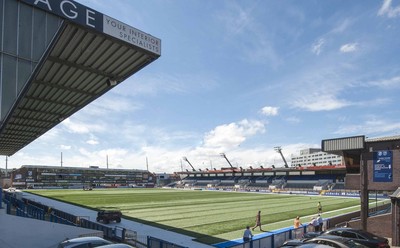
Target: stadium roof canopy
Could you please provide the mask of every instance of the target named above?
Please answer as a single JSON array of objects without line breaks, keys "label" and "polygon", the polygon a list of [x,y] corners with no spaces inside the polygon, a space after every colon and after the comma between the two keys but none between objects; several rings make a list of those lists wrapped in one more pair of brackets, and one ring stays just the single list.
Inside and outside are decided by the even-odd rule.
[{"label": "stadium roof canopy", "polygon": [[11,156],[46,132],[114,87],[158,58],[161,54],[161,40],[80,4],[73,1],[64,1],[58,0],[46,1],[20,0],[22,3],[58,16],[62,19],[56,33],[48,47],[30,76],[7,115],[0,124],[0,155]]}]

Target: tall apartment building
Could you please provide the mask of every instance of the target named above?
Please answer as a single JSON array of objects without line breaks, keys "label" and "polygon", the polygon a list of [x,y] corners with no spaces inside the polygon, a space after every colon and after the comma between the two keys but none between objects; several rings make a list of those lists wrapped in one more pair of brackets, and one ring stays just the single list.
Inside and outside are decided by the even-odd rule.
[{"label": "tall apartment building", "polygon": [[304,167],[311,166],[318,166],[337,165],[341,165],[343,164],[343,160],[342,156],[331,154],[321,151],[321,149],[315,148],[307,148],[309,149],[304,149],[300,151],[300,155],[296,156],[292,155],[291,158],[291,166],[295,167],[298,166]]}]

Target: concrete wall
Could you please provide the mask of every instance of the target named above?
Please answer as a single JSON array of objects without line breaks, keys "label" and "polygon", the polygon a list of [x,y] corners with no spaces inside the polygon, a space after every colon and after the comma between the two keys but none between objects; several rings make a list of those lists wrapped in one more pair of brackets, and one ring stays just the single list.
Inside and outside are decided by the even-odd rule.
[{"label": "concrete wall", "polygon": [[360,211],[357,211],[350,213],[338,216],[337,216],[330,218],[329,223],[328,229],[333,228],[337,226],[344,226],[345,223],[348,222],[353,218],[359,218],[360,216]]},{"label": "concrete wall", "polygon": [[[392,237],[392,231],[391,227],[392,223],[392,215],[390,212],[389,214],[379,215],[380,216],[369,217],[367,220],[367,231],[375,234],[379,236],[388,237]],[[354,220],[349,222],[349,227],[360,229],[361,229],[361,220]]]},{"label": "concrete wall", "polygon": [[0,178],[0,187],[6,189],[10,187],[11,187],[11,179],[7,178]]},{"label": "concrete wall", "polygon": [[360,174],[346,174],[345,183],[345,189],[354,190],[360,190]]},{"label": "concrete wall", "polygon": [[[392,213],[387,213],[389,214],[385,214],[374,216],[367,218],[367,230],[366,230],[379,236],[388,237],[392,237]],[[347,222],[347,226],[358,229],[362,229],[361,224],[360,215],[360,211],[356,211],[354,212],[335,217],[330,219],[328,228],[333,228],[337,225],[342,227]],[[379,206],[377,210],[382,210],[388,207],[387,205]],[[356,220],[350,220],[354,218]]]}]

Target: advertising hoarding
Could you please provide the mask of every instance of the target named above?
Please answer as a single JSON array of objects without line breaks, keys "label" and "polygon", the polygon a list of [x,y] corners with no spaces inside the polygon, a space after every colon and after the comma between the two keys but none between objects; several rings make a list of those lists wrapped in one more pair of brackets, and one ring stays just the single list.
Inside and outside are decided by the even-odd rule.
[{"label": "advertising hoarding", "polygon": [[392,151],[386,150],[382,150],[384,151],[380,151],[374,152],[373,163],[373,182],[392,182],[393,168],[392,164],[393,158],[393,156]]}]

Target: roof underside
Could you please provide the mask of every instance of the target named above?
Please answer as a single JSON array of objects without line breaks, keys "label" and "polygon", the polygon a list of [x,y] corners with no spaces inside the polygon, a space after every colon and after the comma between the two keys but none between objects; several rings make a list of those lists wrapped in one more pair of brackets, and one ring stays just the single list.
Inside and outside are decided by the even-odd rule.
[{"label": "roof underside", "polygon": [[113,85],[108,84],[109,80],[114,80],[119,83],[138,71],[159,57],[159,56],[141,49],[137,47],[102,34],[81,27],[72,23],[65,22],[62,26],[58,35],[53,42],[51,47],[42,60],[11,111],[0,129],[0,155],[11,156],[68,117],[111,89]]}]

